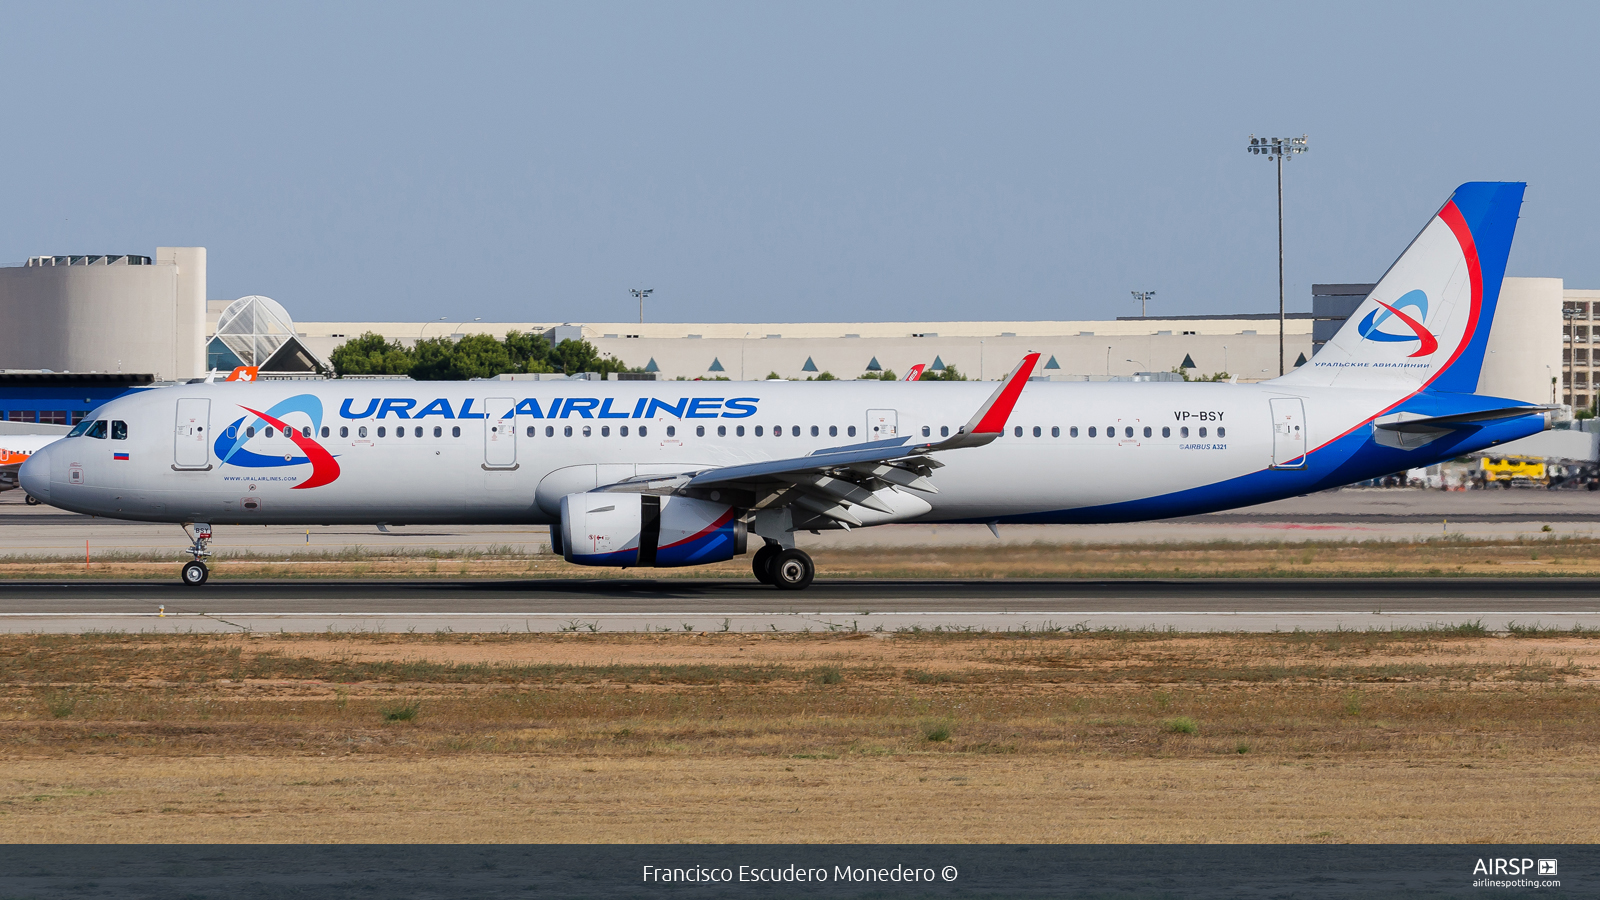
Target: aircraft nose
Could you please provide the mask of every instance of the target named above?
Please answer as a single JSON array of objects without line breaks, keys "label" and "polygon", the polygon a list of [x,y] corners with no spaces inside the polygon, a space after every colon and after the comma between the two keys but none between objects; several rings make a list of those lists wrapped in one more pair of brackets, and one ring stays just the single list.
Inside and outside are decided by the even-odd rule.
[{"label": "aircraft nose", "polygon": [[48,447],[35,452],[18,468],[18,477],[20,485],[26,493],[43,502],[49,503],[50,497],[50,474],[51,470],[49,456],[50,451]]}]

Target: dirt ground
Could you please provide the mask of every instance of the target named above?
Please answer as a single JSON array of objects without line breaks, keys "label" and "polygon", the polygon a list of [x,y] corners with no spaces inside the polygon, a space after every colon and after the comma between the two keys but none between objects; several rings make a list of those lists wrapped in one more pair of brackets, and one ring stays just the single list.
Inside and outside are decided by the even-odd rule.
[{"label": "dirt ground", "polygon": [[1501,636],[1466,627],[1444,631],[1206,636],[1134,633],[807,635],[454,635],[0,636],[0,839],[8,841],[307,841],[746,842],[865,841],[1592,842],[1600,837],[1600,635],[1529,631]]},{"label": "dirt ground", "polygon": [[[1229,541],[1088,545],[1036,544],[975,547],[814,549],[819,577],[1003,578],[1008,577],[1405,577],[1422,576],[1507,577],[1600,575],[1600,539],[1532,533],[1513,540],[1478,540],[1446,535],[1423,540],[1239,542]],[[254,553],[220,554],[212,561],[212,578],[517,578],[750,577],[748,555],[717,564],[680,569],[620,570],[569,565],[559,556],[492,546],[481,550],[389,552],[358,550],[273,554]],[[182,553],[110,553],[90,557],[0,556],[0,579],[173,578]]]}]

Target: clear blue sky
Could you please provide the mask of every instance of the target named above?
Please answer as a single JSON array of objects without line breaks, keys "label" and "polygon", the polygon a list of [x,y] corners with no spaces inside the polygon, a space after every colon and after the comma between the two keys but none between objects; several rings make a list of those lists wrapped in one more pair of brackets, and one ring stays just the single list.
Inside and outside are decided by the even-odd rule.
[{"label": "clear blue sky", "polygon": [[211,297],[269,294],[301,319],[629,320],[637,314],[629,287],[655,288],[646,316],[656,321],[1099,318],[1137,313],[1129,290],[1157,290],[1152,313],[1250,312],[1276,309],[1275,185],[1271,165],[1244,152],[1247,134],[1310,134],[1313,150],[1286,171],[1288,308],[1308,309],[1311,282],[1374,280],[1458,182],[1476,179],[1529,181],[1510,273],[1564,277],[1569,287],[1600,288],[1600,221],[1596,181],[1600,8],[1592,4],[1397,4],[732,3],[396,4],[3,4],[0,81],[6,88],[0,262],[37,254],[153,252],[157,245],[207,246]]}]

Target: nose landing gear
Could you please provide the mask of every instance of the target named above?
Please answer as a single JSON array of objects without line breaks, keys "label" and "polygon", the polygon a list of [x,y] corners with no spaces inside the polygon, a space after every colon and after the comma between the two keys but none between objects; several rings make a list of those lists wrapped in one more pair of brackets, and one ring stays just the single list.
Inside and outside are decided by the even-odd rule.
[{"label": "nose landing gear", "polygon": [[[201,586],[207,581],[210,572],[204,560],[212,555],[208,547],[212,537],[211,525],[204,523],[194,523],[190,551],[195,559],[183,565],[181,572],[181,581],[188,586]],[[186,535],[190,534],[188,525],[184,526]]]}]

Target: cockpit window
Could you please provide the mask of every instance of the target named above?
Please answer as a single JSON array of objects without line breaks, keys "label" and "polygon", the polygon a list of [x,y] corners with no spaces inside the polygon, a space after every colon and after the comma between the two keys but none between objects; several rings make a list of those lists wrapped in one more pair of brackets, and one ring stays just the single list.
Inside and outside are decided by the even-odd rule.
[{"label": "cockpit window", "polygon": [[111,423],[111,440],[126,440],[128,436],[128,430],[126,422],[119,420],[113,420]]},{"label": "cockpit window", "polygon": [[107,422],[104,420],[95,420],[90,427],[85,433],[86,436],[97,439],[106,439],[107,435]]},{"label": "cockpit window", "polygon": [[[66,436],[69,438],[83,435],[94,424],[94,420],[84,420],[75,426]],[[16,420],[20,419],[15,412],[12,419]]]}]

